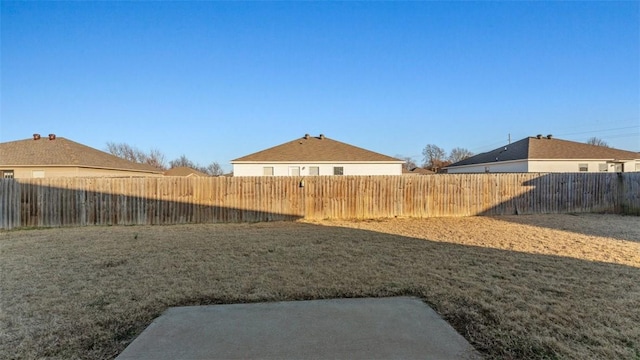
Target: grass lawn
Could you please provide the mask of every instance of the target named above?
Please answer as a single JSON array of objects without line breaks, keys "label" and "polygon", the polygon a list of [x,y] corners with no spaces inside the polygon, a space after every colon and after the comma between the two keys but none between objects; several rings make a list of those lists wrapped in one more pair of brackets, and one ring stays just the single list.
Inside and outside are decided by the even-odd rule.
[{"label": "grass lawn", "polygon": [[58,358],[110,359],[118,355],[150,322],[170,306],[347,297],[414,295],[428,303],[489,359],[640,359],[640,218],[611,215],[558,215],[550,216],[489,217],[355,221],[292,222],[167,226],[97,227],[0,231],[0,359]]}]

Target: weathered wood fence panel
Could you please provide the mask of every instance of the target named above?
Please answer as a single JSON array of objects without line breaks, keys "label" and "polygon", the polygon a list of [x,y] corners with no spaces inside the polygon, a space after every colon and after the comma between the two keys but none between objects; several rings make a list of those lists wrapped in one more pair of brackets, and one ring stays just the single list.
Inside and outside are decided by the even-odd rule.
[{"label": "weathered wood fence panel", "polygon": [[189,178],[177,177],[153,178],[70,178],[36,179],[0,179],[0,228],[105,225],[163,224],[272,221],[278,220],[339,218],[429,217],[583,212],[608,212],[640,215],[640,172],[631,173],[471,174],[449,174],[425,176],[352,176],[288,177]]}]

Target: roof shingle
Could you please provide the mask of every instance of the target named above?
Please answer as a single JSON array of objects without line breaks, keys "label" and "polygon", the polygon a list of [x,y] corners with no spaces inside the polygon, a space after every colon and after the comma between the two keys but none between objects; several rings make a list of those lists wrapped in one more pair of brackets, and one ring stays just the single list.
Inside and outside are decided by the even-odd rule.
[{"label": "roof shingle", "polygon": [[38,140],[29,139],[0,143],[0,166],[48,166],[81,167],[134,171],[154,173],[162,173],[151,165],[135,163],[62,137],[57,137],[54,141],[43,138]]},{"label": "roof shingle", "polygon": [[515,142],[490,151],[473,156],[448,166],[452,167],[488,163],[494,163],[500,161],[508,161],[529,159],[534,160],[589,159],[596,160],[631,160],[640,158],[640,153],[599,146],[559,139],[542,137],[528,137]]},{"label": "roof shingle", "polygon": [[404,166],[402,169],[402,174],[411,175],[411,174],[420,175],[429,175],[436,174],[435,172],[430,170],[418,167],[415,167],[411,169],[406,169]]},{"label": "roof shingle", "polygon": [[304,137],[232,160],[232,163],[237,162],[277,162],[281,161],[312,162],[319,162],[323,161],[332,162],[395,162],[402,163],[403,161],[398,159],[351,145],[322,136],[318,137],[314,137],[305,135]]},{"label": "roof shingle", "polygon": [[178,167],[165,171],[164,174],[166,176],[191,176],[204,177],[208,177],[209,175],[200,171],[197,170],[189,167]]}]

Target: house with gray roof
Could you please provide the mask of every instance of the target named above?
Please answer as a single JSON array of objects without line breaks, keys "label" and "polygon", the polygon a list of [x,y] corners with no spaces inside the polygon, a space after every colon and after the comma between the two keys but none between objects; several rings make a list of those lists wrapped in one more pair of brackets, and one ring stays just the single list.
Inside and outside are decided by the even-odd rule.
[{"label": "house with gray roof", "polygon": [[385,155],[328,138],[322,134],[316,137],[305,134],[304,136],[282,144],[232,160],[234,176],[300,176],[345,175],[401,175],[404,161]]},{"label": "house with gray roof", "polygon": [[162,176],[162,171],[146,164],[135,163],[73,141],[51,134],[47,137],[42,137],[38,134],[34,134],[33,138],[22,140],[0,143],[0,177],[5,178],[83,177],[137,177]]},{"label": "house with gray roof", "polygon": [[484,153],[479,154],[450,165],[445,168],[447,173],[502,173],[525,172],[627,172],[640,171],[640,153],[554,138],[550,135],[546,137],[539,135],[535,137],[529,137]]}]

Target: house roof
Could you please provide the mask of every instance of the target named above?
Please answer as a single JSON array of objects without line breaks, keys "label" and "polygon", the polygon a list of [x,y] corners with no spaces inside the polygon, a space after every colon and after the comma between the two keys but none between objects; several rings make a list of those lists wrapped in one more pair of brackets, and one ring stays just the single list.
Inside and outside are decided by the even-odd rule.
[{"label": "house roof", "polygon": [[528,137],[515,142],[487,152],[476,155],[453,164],[449,165],[448,168],[453,167],[478,164],[529,159],[530,160],[564,160],[569,159],[582,160],[625,160],[640,159],[640,153],[593,145],[571,141],[545,137]]},{"label": "house roof", "polygon": [[30,139],[0,143],[0,166],[50,166],[73,167],[83,167],[131,171],[157,173],[162,172],[149,165],[136,163],[61,137],[54,137],[53,141],[44,137],[38,140]]},{"label": "house roof", "polygon": [[418,167],[413,168],[411,169],[407,169],[403,167],[402,169],[402,173],[406,175],[412,175],[410,174],[421,175],[429,175],[434,174],[436,173],[430,170]]},{"label": "house roof", "polygon": [[166,171],[164,173],[165,176],[190,176],[205,177],[209,176],[209,175],[202,172],[189,167],[177,167]]},{"label": "house roof", "polygon": [[305,136],[261,151],[232,160],[231,162],[279,162],[283,161],[310,162],[379,162],[392,162],[403,163],[402,160],[351,145],[328,138],[322,135],[316,138],[305,134]]}]

